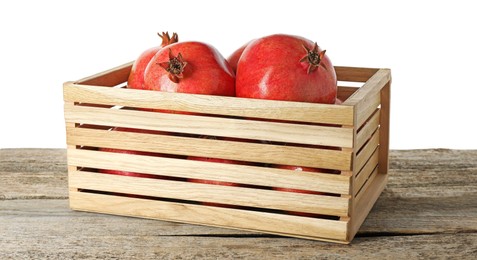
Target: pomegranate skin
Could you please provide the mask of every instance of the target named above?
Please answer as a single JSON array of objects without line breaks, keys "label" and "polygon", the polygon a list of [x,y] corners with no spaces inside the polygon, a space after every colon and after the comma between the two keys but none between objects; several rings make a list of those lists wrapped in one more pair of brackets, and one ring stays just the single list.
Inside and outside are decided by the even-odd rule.
[{"label": "pomegranate skin", "polygon": [[[310,63],[306,62],[306,57],[310,50],[314,50],[316,44],[303,37],[281,34],[276,34],[254,40],[245,47],[237,65],[236,90],[236,96],[240,97],[264,99],[292,101],[334,104],[337,93],[337,80],[335,71],[329,58],[323,52],[319,65],[314,67],[310,71]],[[318,46],[316,56],[324,51]]]},{"label": "pomegranate skin", "polygon": [[[231,67],[222,55],[213,46],[200,42],[181,42],[169,45],[157,52],[150,62],[145,71],[145,89],[169,92],[175,92],[195,94],[200,94],[230,96],[234,96],[235,92],[235,75]],[[179,54],[185,63],[181,75],[177,75],[176,79],[171,79],[171,74],[164,68],[164,64],[170,61],[174,57],[178,58]]]},{"label": "pomegranate skin", "polygon": [[127,83],[128,88],[137,89],[144,89],[144,73],[147,66],[156,53],[165,46],[174,43],[178,41],[178,37],[176,33],[173,33],[172,39],[167,32],[165,34],[163,31],[162,35],[158,33],[159,37],[161,37],[162,41],[161,45],[150,48],[146,50],[142,53],[139,56],[133,64],[131,71],[128,78],[128,85]]},{"label": "pomegranate skin", "polygon": [[233,52],[227,59],[228,62],[232,68],[235,73],[237,72],[237,66],[241,56],[244,50],[248,45],[251,42],[247,42],[247,43],[243,45],[238,49]]},{"label": "pomegranate skin", "polygon": [[145,69],[152,58],[162,47],[158,46],[157,47],[153,47],[143,52],[134,63],[129,76],[128,79],[128,88],[137,89],[144,89],[144,73]]}]

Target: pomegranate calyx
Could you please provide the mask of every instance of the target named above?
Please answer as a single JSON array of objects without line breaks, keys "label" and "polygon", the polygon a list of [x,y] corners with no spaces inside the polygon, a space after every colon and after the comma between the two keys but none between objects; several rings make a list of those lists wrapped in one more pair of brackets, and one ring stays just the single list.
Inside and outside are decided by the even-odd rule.
[{"label": "pomegranate calyx", "polygon": [[302,45],[306,52],[306,55],[299,61],[302,62],[306,62],[308,63],[307,74],[309,74],[315,70],[320,66],[322,66],[326,71],[328,67],[321,62],[326,52],[326,50],[324,50],[320,52],[318,52],[318,46],[316,42],[315,43],[313,48],[311,51],[306,45]]},{"label": "pomegranate calyx", "polygon": [[169,62],[165,62],[157,63],[168,72],[169,79],[175,83],[178,83],[183,77],[183,73],[184,69],[187,64],[187,62],[183,60],[182,54],[180,53],[179,52],[176,58],[172,53],[172,51],[169,47]]},{"label": "pomegranate calyx", "polygon": [[178,37],[177,33],[174,32],[171,38],[168,33],[169,32],[162,32],[162,34],[158,33],[157,33],[158,35],[162,40],[161,46],[163,47],[168,45],[174,43],[178,42]]}]

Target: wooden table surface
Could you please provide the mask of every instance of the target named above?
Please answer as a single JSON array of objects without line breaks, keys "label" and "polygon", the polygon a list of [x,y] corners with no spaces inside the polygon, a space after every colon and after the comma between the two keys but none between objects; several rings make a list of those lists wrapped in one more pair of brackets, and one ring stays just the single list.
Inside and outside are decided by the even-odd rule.
[{"label": "wooden table surface", "polygon": [[440,149],[418,150],[393,150],[390,154],[389,183],[354,240],[350,245],[337,244],[241,231],[152,220],[73,211],[68,208],[66,153],[65,149],[0,149],[0,259],[217,259],[231,258],[236,259],[357,259],[363,258],[382,259],[426,259],[430,258],[459,259],[477,259],[477,150],[454,150]]}]

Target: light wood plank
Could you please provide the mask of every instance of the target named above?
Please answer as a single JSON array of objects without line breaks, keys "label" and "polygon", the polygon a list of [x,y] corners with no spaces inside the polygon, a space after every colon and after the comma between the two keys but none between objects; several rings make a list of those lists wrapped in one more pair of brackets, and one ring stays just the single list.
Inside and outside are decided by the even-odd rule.
[{"label": "light wood plank", "polygon": [[356,171],[360,171],[363,167],[370,157],[374,152],[378,146],[379,142],[379,128],[359,152],[356,156],[356,163],[354,166]]},{"label": "light wood plank", "polygon": [[354,184],[356,188],[354,191],[354,196],[358,195],[357,194],[362,188],[365,182],[373,172],[378,164],[379,156],[378,158],[379,153],[379,149],[376,149],[359,173],[356,176]]},{"label": "light wood plank", "polygon": [[351,128],[332,127],[322,126],[258,121],[205,116],[195,116],[179,114],[162,113],[141,111],[120,109],[114,109],[80,106],[74,106],[65,104],[65,116],[66,122],[74,122],[79,123],[144,129],[193,134],[239,138],[294,143],[343,147],[352,147],[353,136]]},{"label": "light wood plank", "polygon": [[364,197],[367,192],[367,190],[372,184],[375,178],[377,177],[378,173],[378,169],[376,168],[374,168],[371,172],[368,177],[365,181],[363,185],[360,190],[359,189],[356,195],[355,193],[355,199],[354,204],[355,202],[357,206],[358,205],[360,200]]},{"label": "light wood plank", "polygon": [[349,234],[348,240],[352,240],[358,231],[360,227],[368,215],[379,196],[384,189],[386,185],[388,176],[387,174],[380,174],[375,171],[375,174],[370,175],[372,176],[368,181],[366,187],[363,187],[362,192],[358,194],[358,197],[353,201],[354,205],[354,210],[353,214],[351,218]]},{"label": "light wood plank", "polygon": [[351,158],[351,153],[347,151],[332,150],[258,143],[240,142],[199,138],[192,138],[167,135],[163,135],[117,131],[108,131],[93,129],[74,128],[67,131],[67,143],[69,144],[130,150],[134,150],[161,153],[226,159],[251,162],[301,166],[330,169],[345,170],[350,170]]},{"label": "light wood plank", "polygon": [[376,111],[362,127],[357,133],[355,142],[354,146],[359,149],[360,149],[376,130],[379,126],[380,113],[380,109],[377,109]]},{"label": "light wood plank", "polygon": [[305,194],[260,189],[218,185],[178,181],[144,178],[106,174],[82,171],[70,171],[69,175],[71,187],[86,189],[156,197],[235,205],[269,209],[295,211],[340,216],[347,215],[348,199],[344,198],[319,195]]},{"label": "light wood plank", "polygon": [[313,218],[299,217],[295,216],[253,211],[245,211],[236,209],[213,207],[198,205],[185,205],[171,202],[147,200],[87,193],[79,192],[73,192],[70,197],[73,203],[75,209],[114,214],[129,215],[139,215],[145,218],[151,218],[172,221],[177,221],[195,224],[204,224],[221,227],[226,226],[229,228],[238,228],[248,230],[258,230],[278,234],[286,234],[282,231],[287,229],[286,235],[299,234],[303,234],[299,237],[305,237],[313,239],[344,240],[347,222]]},{"label": "light wood plank", "polygon": [[380,152],[379,173],[387,173],[389,169],[389,150],[390,134],[389,136],[390,128],[390,91],[391,85],[390,87],[391,82],[389,81],[384,87],[381,92],[381,102],[380,127]]},{"label": "light wood plank", "polygon": [[353,125],[353,107],[344,105],[324,104],[256,99],[190,94],[130,89],[106,88],[96,86],[72,84],[68,82],[64,84],[64,102],[75,102],[112,105],[170,110],[185,111],[199,113],[245,117],[320,123],[347,125]]},{"label": "light wood plank", "polygon": [[83,167],[115,170],[120,169],[125,171],[176,177],[180,177],[200,179],[265,186],[307,190],[343,194],[349,194],[349,177],[340,175],[321,173],[303,172],[262,167],[205,162],[192,160],[186,160],[127,154],[92,151],[78,149],[69,151],[69,164]]}]

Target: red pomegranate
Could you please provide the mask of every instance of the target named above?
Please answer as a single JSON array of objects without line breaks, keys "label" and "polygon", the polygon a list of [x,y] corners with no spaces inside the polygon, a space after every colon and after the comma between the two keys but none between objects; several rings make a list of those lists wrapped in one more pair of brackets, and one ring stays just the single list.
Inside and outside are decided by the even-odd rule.
[{"label": "red pomegranate", "polygon": [[334,104],[337,93],[337,80],[334,68],[330,60],[323,50],[315,43],[303,37],[281,34],[275,34],[251,41],[244,49],[237,66],[236,85],[236,96],[241,97],[278,100],[324,103]]},{"label": "red pomegranate", "polygon": [[132,66],[130,74],[128,78],[128,85],[127,83],[128,88],[139,89],[144,89],[144,72],[151,59],[152,59],[157,52],[159,50],[165,46],[174,43],[178,42],[178,35],[174,32],[171,38],[167,32],[161,34],[157,33],[162,39],[162,45],[158,46],[148,49],[142,53],[140,55],[135,61]]},{"label": "red pomegranate", "polygon": [[227,59],[228,62],[232,68],[235,73],[236,73],[239,60],[244,50],[248,45],[251,42],[248,42],[240,47],[240,48],[234,51]]},{"label": "red pomegranate", "polygon": [[173,92],[229,96],[234,96],[235,92],[235,76],[233,70],[223,56],[213,46],[199,42],[179,42],[168,46],[158,51],[151,60],[145,71],[145,88],[149,90],[156,90],[168,92]]}]

